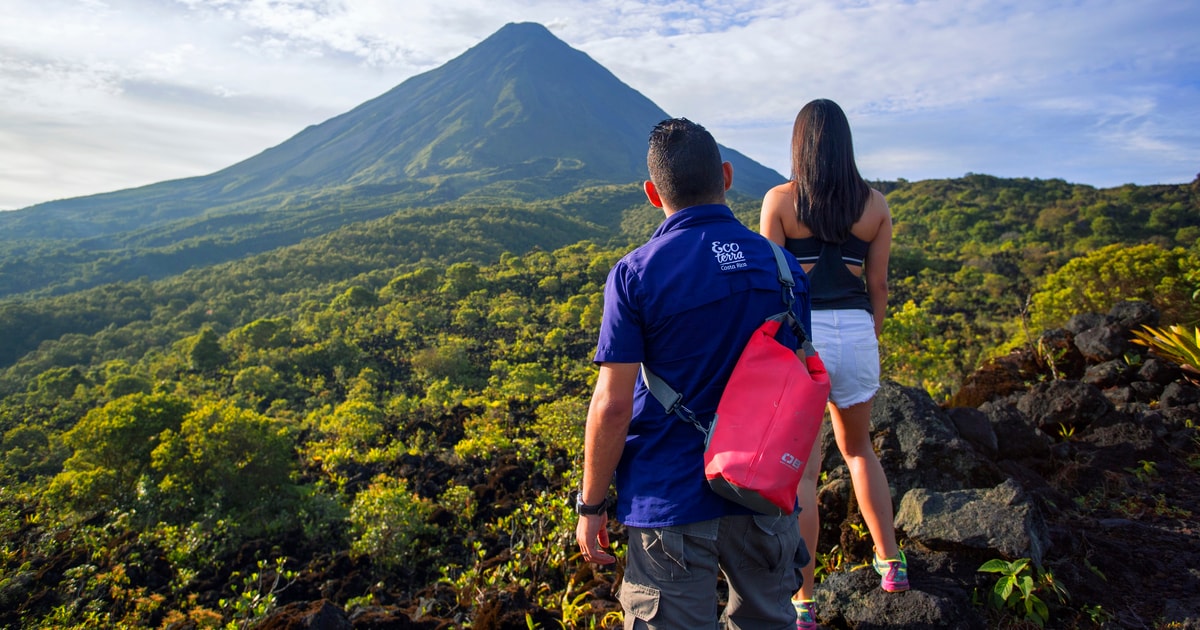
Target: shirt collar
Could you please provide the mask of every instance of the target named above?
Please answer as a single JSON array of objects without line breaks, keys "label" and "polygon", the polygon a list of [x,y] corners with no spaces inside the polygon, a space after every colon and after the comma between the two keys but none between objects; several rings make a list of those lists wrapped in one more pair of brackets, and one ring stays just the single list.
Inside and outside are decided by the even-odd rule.
[{"label": "shirt collar", "polygon": [[654,238],[669,232],[707,223],[730,220],[735,221],[737,220],[728,206],[723,204],[707,204],[685,208],[670,215],[662,222],[650,238]]}]

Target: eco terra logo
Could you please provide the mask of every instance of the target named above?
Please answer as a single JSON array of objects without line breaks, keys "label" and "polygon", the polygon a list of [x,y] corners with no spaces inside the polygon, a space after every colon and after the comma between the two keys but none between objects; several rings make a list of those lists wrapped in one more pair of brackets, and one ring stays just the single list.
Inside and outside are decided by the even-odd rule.
[{"label": "eco terra logo", "polygon": [[741,250],[739,244],[735,242],[725,243],[718,241],[713,241],[711,248],[721,271],[730,271],[747,267],[744,254]]}]

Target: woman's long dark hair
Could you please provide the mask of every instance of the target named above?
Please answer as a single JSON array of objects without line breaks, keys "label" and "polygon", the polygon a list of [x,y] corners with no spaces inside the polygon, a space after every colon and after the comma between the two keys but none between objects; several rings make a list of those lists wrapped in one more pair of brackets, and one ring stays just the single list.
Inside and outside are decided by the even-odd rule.
[{"label": "woman's long dark hair", "polygon": [[805,105],[795,119],[792,142],[792,177],[796,185],[797,213],[799,220],[810,229],[819,240],[842,244],[849,236],[851,227],[862,215],[870,195],[870,188],[860,174],[855,162],[849,123],[843,111],[834,101],[819,98]]}]

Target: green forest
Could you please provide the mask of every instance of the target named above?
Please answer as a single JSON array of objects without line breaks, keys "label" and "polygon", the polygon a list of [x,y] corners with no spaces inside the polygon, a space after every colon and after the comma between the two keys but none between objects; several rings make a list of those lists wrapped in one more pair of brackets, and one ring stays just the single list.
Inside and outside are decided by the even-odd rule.
[{"label": "green forest", "polygon": [[[213,265],[196,250],[250,242],[255,235],[234,231],[217,239],[195,241],[192,253],[137,248],[80,266],[78,286],[59,282],[52,291],[12,294],[0,300],[0,623],[15,628],[251,627],[292,591],[305,589],[348,609],[421,598],[469,626],[490,594],[513,585],[551,616],[540,627],[613,627],[617,619],[583,605],[568,490],[576,486],[586,410],[596,372],[592,362],[605,276],[614,262],[648,237],[662,217],[633,186],[605,186],[541,202],[474,198],[423,208],[362,211],[372,217],[284,247]],[[1189,184],[1098,189],[1057,180],[1007,179],[971,174],[959,179],[872,183],[886,194],[895,222],[888,317],[883,334],[884,376],[945,401],[979,363],[1023,345],[1077,313],[1106,311],[1116,301],[1134,298],[1154,303],[1168,324],[1200,325],[1200,179]],[[309,575],[353,567],[356,588],[325,593]],[[759,200],[736,196],[730,202],[740,220],[757,230]],[[18,286],[23,261],[14,255],[0,261],[4,286]],[[38,250],[38,261],[53,262],[53,251]],[[63,269],[77,266],[64,251]]]}]

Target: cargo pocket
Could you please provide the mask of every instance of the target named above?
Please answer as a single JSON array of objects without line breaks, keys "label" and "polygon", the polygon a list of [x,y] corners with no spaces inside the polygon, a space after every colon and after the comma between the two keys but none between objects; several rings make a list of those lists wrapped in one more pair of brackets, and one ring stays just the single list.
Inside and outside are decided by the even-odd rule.
[{"label": "cargo pocket", "polygon": [[644,569],[649,580],[653,582],[670,582],[689,578],[689,569],[684,535],[672,528],[642,530],[644,555],[646,561]]},{"label": "cargo pocket", "polygon": [[618,598],[626,615],[630,615],[644,621],[652,621],[657,614],[659,605],[660,591],[652,587],[626,581],[621,584]]},{"label": "cargo pocket", "polygon": [[761,515],[753,515],[753,531],[748,531],[743,541],[743,552],[740,564],[745,567],[760,568],[768,572],[777,572],[786,562],[789,566],[793,560],[794,541],[790,539],[790,531],[796,528],[794,515],[781,516]]}]

